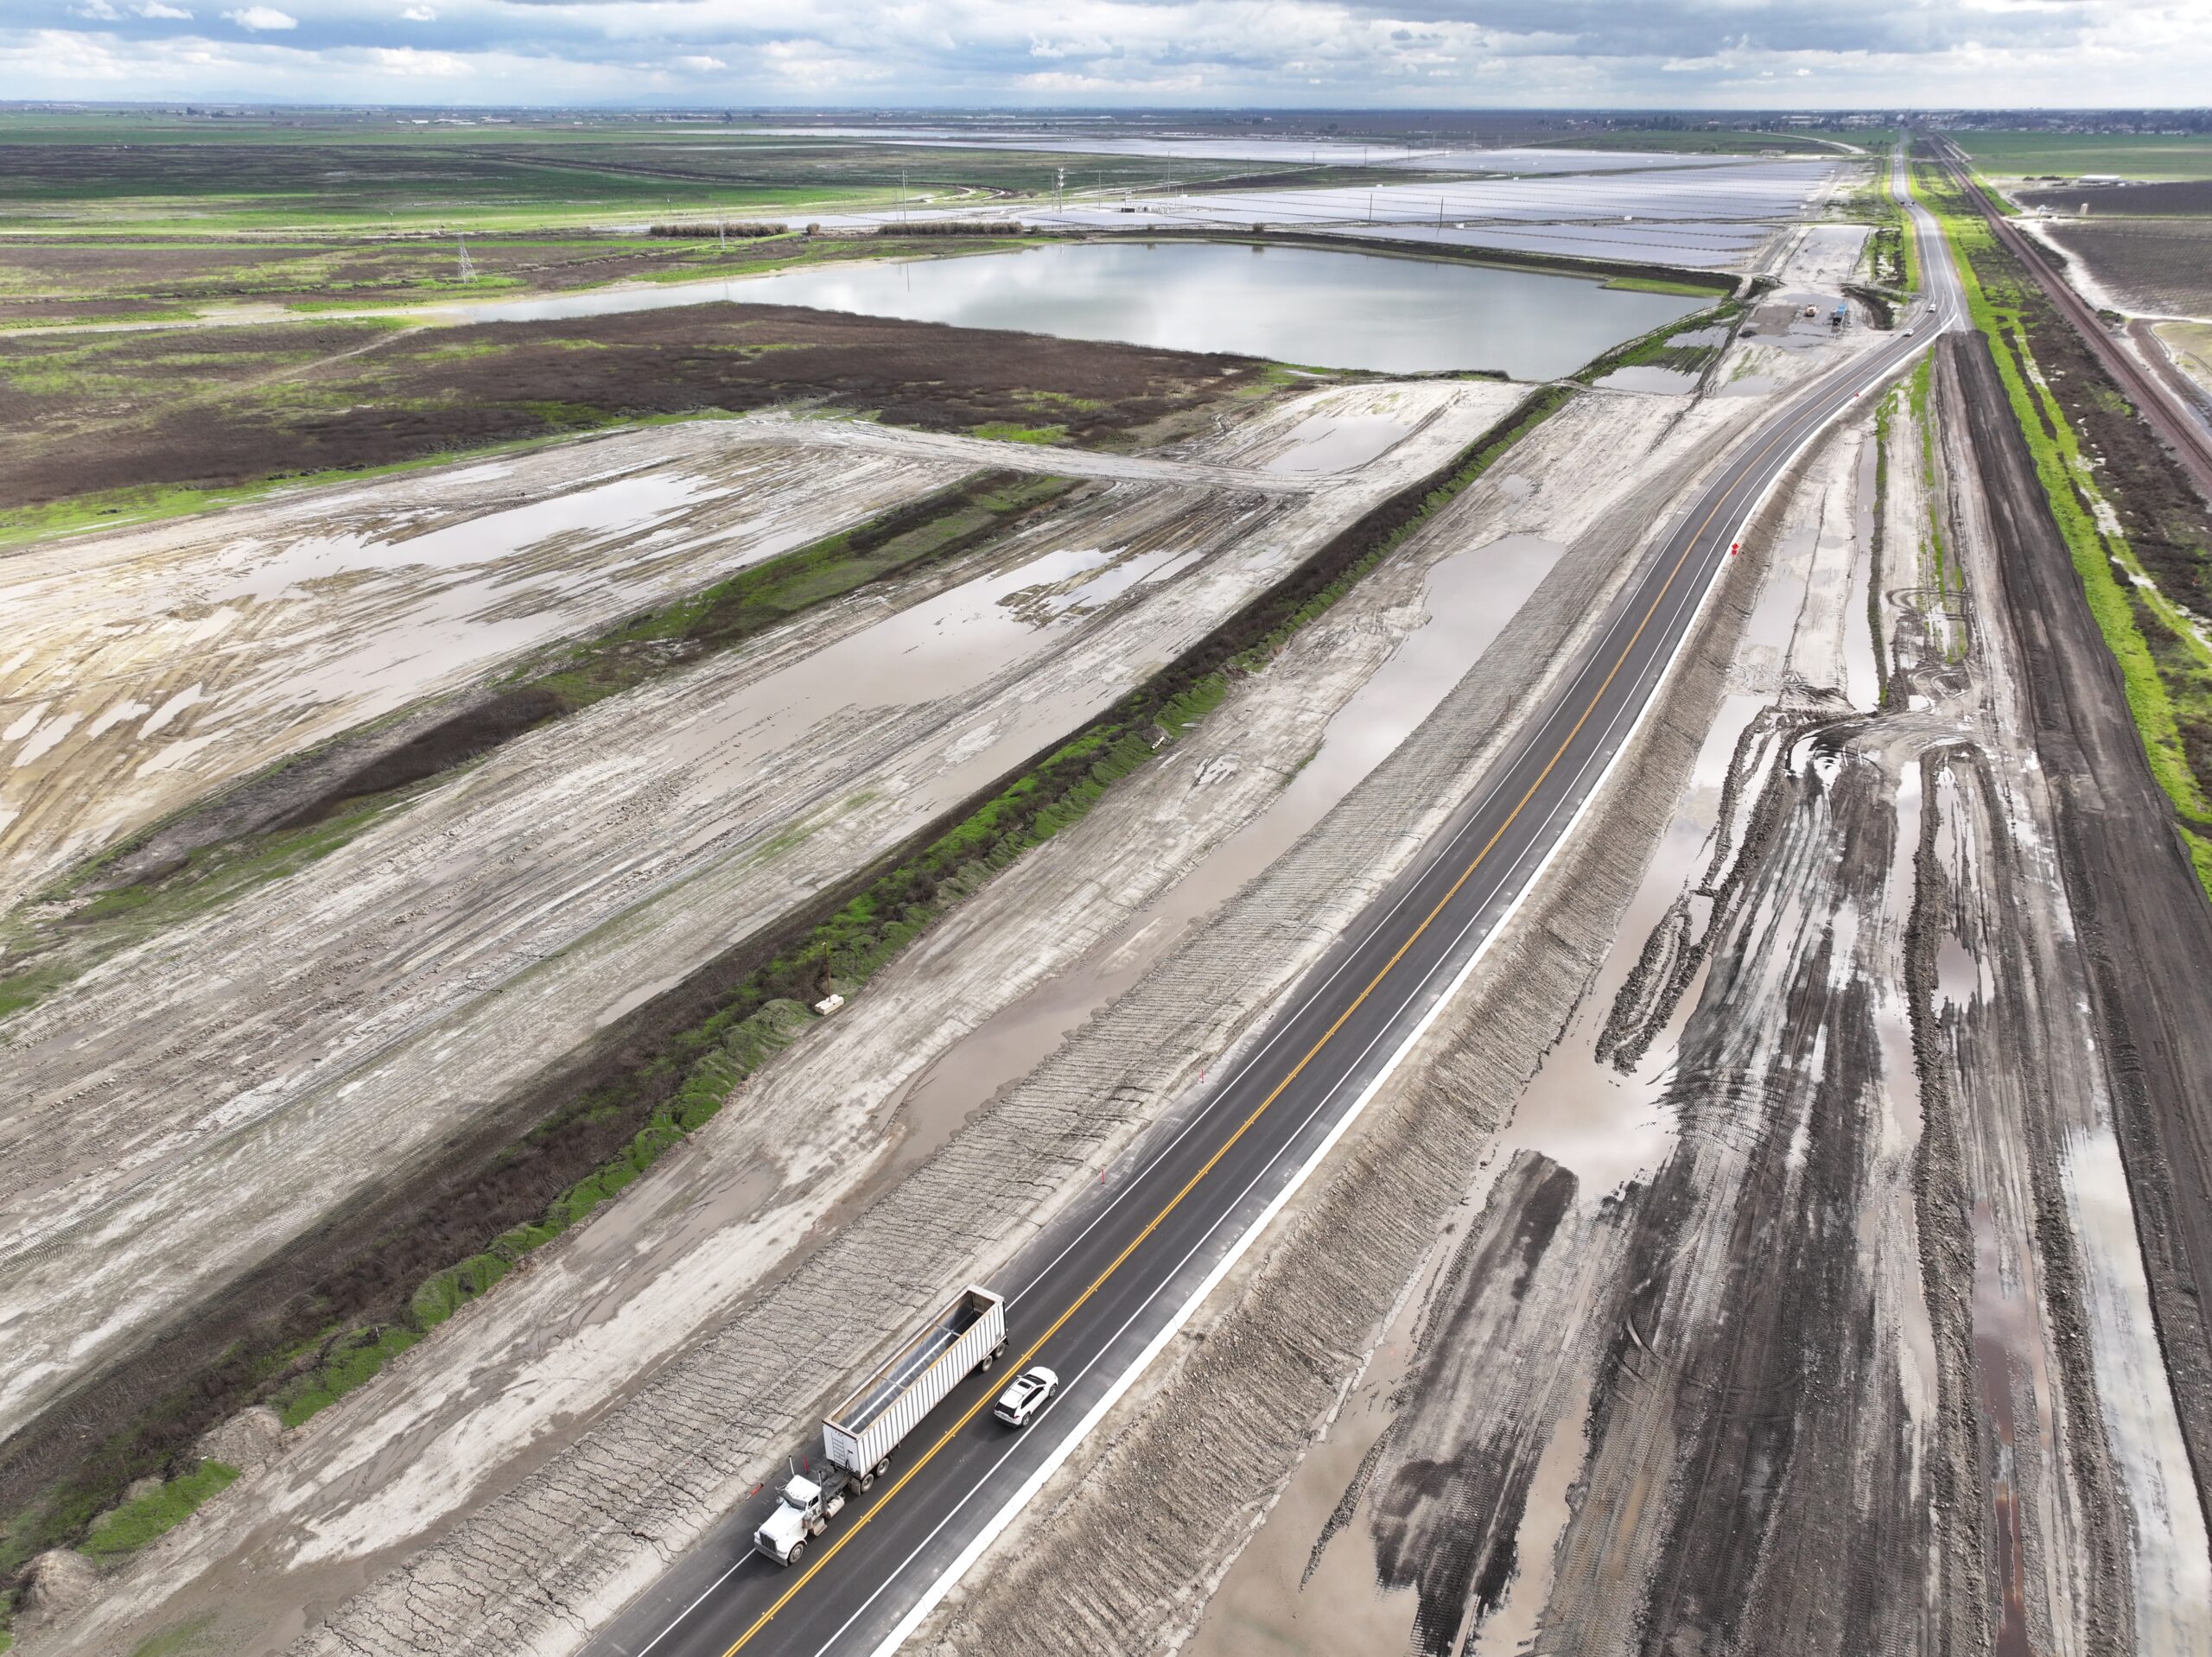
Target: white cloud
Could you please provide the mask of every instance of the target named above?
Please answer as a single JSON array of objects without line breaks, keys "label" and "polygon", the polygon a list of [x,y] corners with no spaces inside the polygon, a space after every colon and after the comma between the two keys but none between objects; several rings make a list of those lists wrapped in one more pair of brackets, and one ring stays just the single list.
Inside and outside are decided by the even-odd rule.
[{"label": "white cloud", "polygon": [[[439,75],[439,97],[498,102],[639,104],[712,95],[762,105],[880,101],[895,105],[1084,103],[1596,108],[1952,105],[2180,105],[2201,103],[2212,77],[2212,4],[2163,0],[1872,0],[1847,25],[1782,0],[326,0],[290,11],[293,0],[213,0],[225,44],[187,30],[117,26],[200,10],[197,0],[0,0],[0,80],[15,98],[244,97],[323,101],[391,97],[396,76]],[[388,60],[372,54],[399,23],[435,24],[442,56]],[[12,14],[48,8],[59,21],[41,29],[10,24]]]},{"label": "white cloud", "polygon": [[418,50],[408,48],[374,48],[366,54],[369,61],[390,73],[453,79],[470,73],[464,60],[451,53]]}]

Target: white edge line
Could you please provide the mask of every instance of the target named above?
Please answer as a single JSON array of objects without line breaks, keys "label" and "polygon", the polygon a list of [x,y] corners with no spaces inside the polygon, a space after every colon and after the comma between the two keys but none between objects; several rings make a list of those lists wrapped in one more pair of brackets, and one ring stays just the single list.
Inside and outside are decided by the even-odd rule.
[{"label": "white edge line", "polygon": [[[1462,988],[1567,847],[1675,676],[1688,643],[1727,566],[1724,559],[1715,566],[1691,621],[1632,724],[1544,856],[1452,981],[1298,1170],[1088,1413],[1039,1466],[877,1646],[871,1657],[891,1657],[1110,1412],[1308,1180]],[[1814,443],[1860,400],[1858,395],[1846,397],[1788,454],[1741,517],[1731,543],[1739,543],[1776,487]],[[1899,357],[1898,368],[1918,354],[1917,349]]]}]

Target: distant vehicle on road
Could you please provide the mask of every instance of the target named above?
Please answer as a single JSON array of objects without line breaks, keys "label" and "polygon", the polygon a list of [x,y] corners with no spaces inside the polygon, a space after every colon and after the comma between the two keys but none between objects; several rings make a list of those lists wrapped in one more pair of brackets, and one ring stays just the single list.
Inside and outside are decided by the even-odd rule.
[{"label": "distant vehicle on road", "polygon": [[1059,1383],[1056,1372],[1039,1365],[1027,1371],[1002,1393],[994,1407],[995,1417],[1003,1424],[1016,1428],[1025,1427],[1038,1415],[1056,1393]]},{"label": "distant vehicle on road", "polygon": [[970,1373],[987,1371],[1005,1349],[1003,1297],[972,1285],[832,1412],[823,1425],[825,1465],[793,1476],[783,1489],[775,1511],[754,1531],[754,1548],[787,1567],[799,1561],[807,1546],[857,1493],[866,1492],[887,1469],[892,1450]]}]

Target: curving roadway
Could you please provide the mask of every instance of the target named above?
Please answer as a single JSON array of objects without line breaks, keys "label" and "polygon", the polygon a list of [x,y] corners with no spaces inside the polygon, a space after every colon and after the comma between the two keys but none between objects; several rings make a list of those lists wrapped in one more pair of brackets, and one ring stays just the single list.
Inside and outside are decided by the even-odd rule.
[{"label": "curving roadway", "polygon": [[[1007,1364],[959,1387],[894,1455],[891,1473],[788,1571],[749,1552],[748,1536],[771,1504],[766,1494],[728,1516],[593,1641],[594,1657],[810,1657],[874,1652],[897,1641],[1088,1429],[1329,1146],[1434,1012],[1569,827],[1648,705],[1738,535],[1766,492],[1814,435],[1897,371],[1936,333],[1964,321],[1959,289],[1936,221],[1906,195],[1902,159],[1892,161],[1891,190],[1911,213],[1929,292],[1889,340],[1826,373],[1751,430],[1694,503],[1650,550],[1592,644],[1485,784],[1277,1011],[1257,1045],[1185,1121],[1147,1137],[1081,1206],[1045,1233],[993,1286],[1007,1296]],[[1020,1434],[999,1427],[986,1407],[1007,1377],[1033,1362],[1052,1366],[1065,1383],[1050,1411]]]}]

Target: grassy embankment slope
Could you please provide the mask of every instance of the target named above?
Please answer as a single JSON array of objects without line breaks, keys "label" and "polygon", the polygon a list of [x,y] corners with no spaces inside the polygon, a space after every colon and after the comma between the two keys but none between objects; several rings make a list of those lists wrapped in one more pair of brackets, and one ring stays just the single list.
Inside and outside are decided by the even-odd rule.
[{"label": "grassy embankment slope", "polygon": [[[1914,191],[1941,221],[1955,255],[1973,321],[1987,340],[2056,523],[2069,548],[2090,608],[2123,673],[2128,701],[2154,775],[2171,802],[2202,881],[2212,886],[2212,655],[2185,610],[2163,587],[2181,587],[2202,606],[2212,549],[2203,511],[2183,487],[2175,498],[2152,475],[2115,468],[2120,439],[2139,432],[2157,448],[2064,321],[2047,305],[1974,207],[1940,169],[1915,167]],[[2077,425],[2084,415],[2120,422],[2094,464]],[[2050,371],[2061,352],[2069,359],[2057,378]]]},{"label": "grassy embankment slope", "polygon": [[1905,208],[1891,195],[1886,166],[1874,169],[1857,189],[1840,204],[1837,210],[1846,219],[1873,225],[1862,254],[1862,269],[1867,281],[1877,288],[1898,295],[1922,291],[1916,242]]}]

